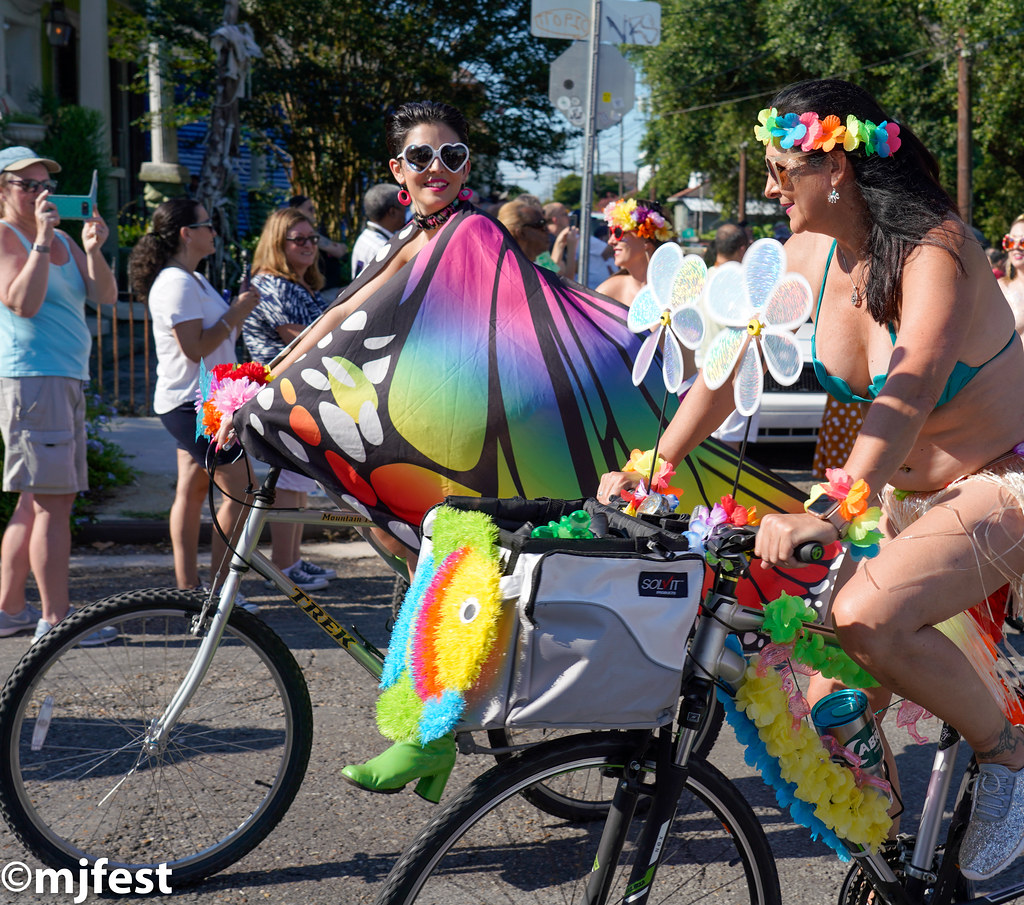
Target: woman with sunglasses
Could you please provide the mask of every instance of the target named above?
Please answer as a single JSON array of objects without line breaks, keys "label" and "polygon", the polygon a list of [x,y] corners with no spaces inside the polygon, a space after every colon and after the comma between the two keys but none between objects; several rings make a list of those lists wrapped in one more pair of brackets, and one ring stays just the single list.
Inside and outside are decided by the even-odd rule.
[{"label": "woman with sunglasses", "polygon": [[[797,567],[792,553],[801,542],[848,540],[855,557],[851,574],[833,595],[832,617],[843,648],[884,686],[869,693],[873,711],[887,705],[889,691],[908,698],[955,727],[974,750],[981,771],[975,784],[973,816],[960,852],[961,871],[970,879],[985,879],[1005,868],[1024,847],[1024,728],[1012,725],[962,650],[935,626],[952,618],[974,632],[978,623],[960,615],[1009,582],[1019,602],[1024,568],[1024,393],[1024,348],[982,248],[940,184],[935,159],[905,124],[897,124],[862,88],[837,80],[820,80],[786,87],[761,114],[754,135],[764,143],[768,173],[764,195],[780,204],[795,234],[785,245],[788,268],[804,275],[817,295],[812,363],[824,387],[835,396],[868,404],[862,428],[846,461],[835,463],[828,488],[808,501],[805,514],[764,516],[755,549],[765,566]],[[729,381],[714,392],[699,377],[661,441],[666,460],[677,462],[704,437],[734,400]],[[881,505],[880,546],[860,532],[861,505]],[[618,496],[622,475],[602,477],[599,499]],[[818,697],[832,686],[820,677],[811,690]]]},{"label": "woman with sunglasses", "polygon": [[1014,313],[1017,332],[1024,335],[1024,213],[1014,220],[1007,234],[1003,237],[1002,246],[1006,256],[1005,266],[1006,270],[1005,275],[999,281],[1000,286]]},{"label": "woman with sunglasses", "polygon": [[[300,468],[379,526],[369,540],[381,550],[414,562],[423,513],[449,495],[576,497],[590,491],[600,471],[629,451],[626,438],[655,431],[659,415],[653,393],[638,403],[630,374],[639,339],[627,329],[625,306],[533,265],[505,228],[467,202],[470,159],[466,119],[449,105],[427,101],[400,105],[386,122],[389,168],[414,216],[374,257],[328,311],[271,366],[275,377],[260,402],[243,405],[223,430],[237,429],[246,448],[271,464]],[[396,792],[415,778],[431,778],[419,791],[433,801],[439,797],[456,756],[453,738],[448,734],[425,746],[402,740],[368,763],[345,768],[346,779],[372,792]]]},{"label": "woman with sunglasses", "polygon": [[[502,205],[498,211],[497,219],[505,226],[529,260],[543,266],[543,262],[538,260],[548,249],[548,240],[547,223],[542,207],[516,198]],[[557,270],[557,266],[552,260],[548,270]]]},{"label": "woman with sunglasses", "polygon": [[[258,292],[248,288],[229,304],[197,269],[204,258],[214,253],[217,236],[206,208],[193,200],[179,197],[160,204],[154,212],[151,228],[136,244],[129,261],[129,277],[133,290],[148,303],[157,358],[157,378],[153,406],[177,446],[177,486],[170,514],[170,528],[176,579],[179,589],[202,588],[197,565],[201,515],[208,496],[210,469],[223,496],[215,518],[229,536],[237,524],[248,479],[244,462],[238,460],[238,451],[215,451],[206,437],[196,438],[196,393],[199,387],[200,359],[209,367],[236,361],[235,347],[242,324],[261,299]],[[226,573],[229,562],[224,542],[215,529],[211,537],[211,584],[215,585]],[[243,601],[243,605],[253,613],[259,608]]]},{"label": "woman with sunglasses", "polygon": [[[0,555],[0,637],[34,629],[37,640],[69,612],[68,568],[71,544],[70,518],[76,494],[88,489],[84,385],[89,380],[90,332],[85,317],[85,300],[115,305],[118,287],[101,251],[109,230],[95,210],[82,227],[82,248],[58,227],[60,218],[50,198],[57,188],[51,177],[62,169],[56,161],[40,157],[27,147],[14,146],[0,150],[0,349],[0,429],[4,442],[3,490],[20,494],[4,533]],[[41,599],[42,613],[25,602],[25,586],[30,571],[35,577]],[[103,631],[87,638],[88,644],[109,642],[117,631]]]},{"label": "woman with sunglasses", "polygon": [[[252,360],[269,363],[310,324],[323,313],[326,305],[320,293],[326,279],[317,265],[318,248],[320,237],[312,221],[298,208],[290,206],[273,212],[266,221],[254,254],[252,286],[259,294],[260,302],[243,324],[243,338]],[[301,558],[302,524],[273,523],[271,527],[272,561],[303,591],[313,591],[325,588],[336,572]],[[282,469],[277,485],[276,506],[287,509],[304,508],[307,503],[307,494],[317,488],[312,478]]]},{"label": "woman with sunglasses", "polygon": [[608,243],[614,251],[613,262],[618,271],[597,286],[597,291],[630,305],[637,294],[647,281],[647,270],[651,255],[661,244],[674,238],[674,230],[665,217],[660,205],[652,201],[638,202],[634,199],[620,199],[605,206],[604,217],[609,229]]}]

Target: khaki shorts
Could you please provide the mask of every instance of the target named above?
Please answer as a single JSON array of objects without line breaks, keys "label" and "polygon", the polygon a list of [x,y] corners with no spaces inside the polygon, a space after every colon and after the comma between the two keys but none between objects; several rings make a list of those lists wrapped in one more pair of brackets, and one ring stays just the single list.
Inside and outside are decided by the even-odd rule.
[{"label": "khaki shorts", "polygon": [[40,494],[71,494],[89,489],[86,457],[85,402],[83,381],[71,378],[46,376],[42,377],[0,378],[0,430],[4,443],[3,490],[9,492],[28,492]]}]

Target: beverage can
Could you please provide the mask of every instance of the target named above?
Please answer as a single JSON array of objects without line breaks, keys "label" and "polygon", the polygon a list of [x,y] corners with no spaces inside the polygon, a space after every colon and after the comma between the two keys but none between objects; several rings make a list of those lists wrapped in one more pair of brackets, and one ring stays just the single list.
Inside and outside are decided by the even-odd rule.
[{"label": "beverage can", "polygon": [[863,760],[859,768],[884,778],[883,749],[879,733],[865,694],[859,690],[844,689],[825,696],[811,709],[811,719],[819,735],[830,735],[843,747],[848,749]]}]

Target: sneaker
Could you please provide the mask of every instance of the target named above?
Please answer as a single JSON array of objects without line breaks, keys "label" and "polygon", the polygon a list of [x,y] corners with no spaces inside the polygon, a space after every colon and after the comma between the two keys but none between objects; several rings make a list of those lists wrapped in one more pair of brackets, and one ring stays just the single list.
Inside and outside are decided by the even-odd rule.
[{"label": "sneaker", "polygon": [[[78,642],[78,646],[85,647],[104,645],[114,641],[119,635],[118,629],[113,626],[105,626],[83,638]],[[40,616],[37,622],[32,642],[34,644],[46,635],[54,626]],[[68,616],[75,611],[75,607],[69,607]]]},{"label": "sneaker", "polygon": [[316,578],[321,578],[329,581],[337,578],[337,573],[335,570],[323,567],[313,562],[302,559],[299,564],[303,571]]},{"label": "sneaker", "polygon": [[0,637],[7,637],[34,628],[41,617],[41,613],[33,607],[26,604],[20,613],[12,616],[0,610]]},{"label": "sneaker", "polygon": [[323,577],[315,576],[306,571],[301,562],[287,569],[283,570],[283,574],[293,583],[293,585],[303,591],[313,591],[320,590],[328,586],[328,580]]},{"label": "sneaker", "polygon": [[[260,607],[256,604],[248,601],[240,591],[236,591],[234,605],[243,609],[250,613],[255,615],[260,612]],[[204,582],[200,582],[193,590],[202,592],[205,596],[210,594],[210,587]]]},{"label": "sneaker", "polygon": [[240,591],[236,591],[234,605],[241,608],[254,615],[258,614],[260,611],[260,607],[255,603],[248,601]]},{"label": "sneaker", "polygon": [[1005,869],[1024,849],[1024,771],[1016,772],[1003,765],[984,763],[979,765],[979,771],[974,784],[971,819],[961,843],[960,856],[960,870],[965,878],[975,881],[986,880]]}]

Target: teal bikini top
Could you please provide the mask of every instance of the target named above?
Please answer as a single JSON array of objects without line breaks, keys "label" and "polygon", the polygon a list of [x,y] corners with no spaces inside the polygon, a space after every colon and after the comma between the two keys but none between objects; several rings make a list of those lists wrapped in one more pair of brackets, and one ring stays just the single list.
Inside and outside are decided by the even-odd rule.
[{"label": "teal bikini top", "polygon": [[[823,364],[816,356],[816,334],[819,314],[829,267],[836,248],[836,243],[834,239],[829,253],[817,303],[814,332],[811,341],[811,356],[814,372],[823,389],[841,403],[870,403],[876,398],[885,382],[887,374],[875,375],[865,397],[855,394],[843,378],[830,375]],[[974,367],[957,362],[935,407],[943,406],[957,395],[985,365],[997,357],[1017,340],[1017,333],[1013,330],[1009,340],[1003,348],[982,365]],[[898,336],[891,322],[887,326],[894,347]]]}]

